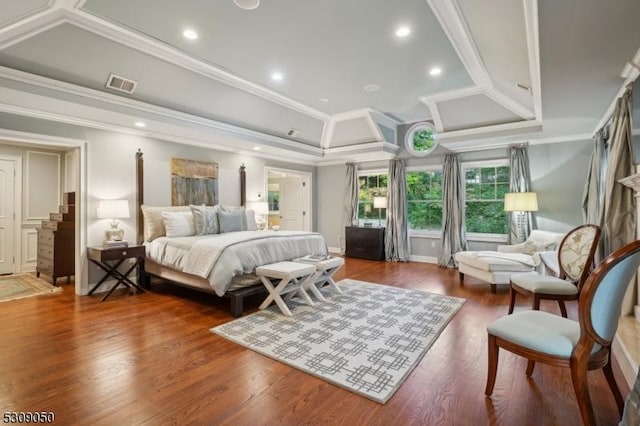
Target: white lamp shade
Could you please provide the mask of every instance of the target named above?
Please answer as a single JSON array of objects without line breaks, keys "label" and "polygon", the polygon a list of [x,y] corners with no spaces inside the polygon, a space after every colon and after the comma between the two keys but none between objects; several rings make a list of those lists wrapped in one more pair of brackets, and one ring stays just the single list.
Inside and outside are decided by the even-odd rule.
[{"label": "white lamp shade", "polygon": [[247,209],[249,209],[254,210],[255,214],[258,215],[267,215],[269,214],[269,210],[268,203],[266,202],[259,201],[256,201],[252,202],[248,202],[247,205]]},{"label": "white lamp shade", "polygon": [[386,197],[374,197],[373,200],[373,204],[374,208],[387,208],[387,201]]},{"label": "white lamp shade", "polygon": [[100,219],[114,219],[129,218],[130,216],[128,200],[102,200],[99,204],[97,211],[97,217]]},{"label": "white lamp shade", "polygon": [[516,211],[520,211],[527,212],[525,211],[533,212],[538,211],[537,195],[533,192],[516,192],[505,194],[504,205],[504,210],[508,212]]}]

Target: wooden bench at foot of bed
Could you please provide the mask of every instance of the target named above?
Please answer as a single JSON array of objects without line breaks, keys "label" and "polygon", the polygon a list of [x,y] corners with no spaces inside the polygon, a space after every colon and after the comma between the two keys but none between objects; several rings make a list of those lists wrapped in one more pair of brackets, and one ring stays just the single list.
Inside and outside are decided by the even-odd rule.
[{"label": "wooden bench at foot of bed", "polygon": [[[140,273],[139,280],[145,288],[149,288],[151,277],[156,277],[180,286],[193,289],[211,294],[217,295],[210,285],[209,281],[198,276],[177,271],[163,266],[148,258],[145,258],[143,267],[140,268]],[[229,298],[230,302],[230,312],[232,316],[237,317],[242,316],[244,305],[244,298],[255,295],[266,295],[267,293],[258,276],[240,276],[241,279],[255,280],[255,284],[251,284],[234,290],[227,291],[223,297]]]}]

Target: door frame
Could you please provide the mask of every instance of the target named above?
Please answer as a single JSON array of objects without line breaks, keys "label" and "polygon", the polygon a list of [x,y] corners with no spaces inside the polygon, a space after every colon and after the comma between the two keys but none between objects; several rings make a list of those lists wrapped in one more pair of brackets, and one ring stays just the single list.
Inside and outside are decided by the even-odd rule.
[{"label": "door frame", "polygon": [[13,205],[14,203],[13,236],[13,251],[12,255],[13,259],[13,273],[17,273],[17,259],[21,259],[22,251],[22,235],[21,237],[22,226],[22,157],[11,155],[0,155],[0,159],[13,162],[14,164],[14,198]]},{"label": "door frame", "polygon": [[[0,140],[4,140],[10,143],[14,142],[24,146],[35,145],[60,148],[74,149],[76,153],[75,167],[77,180],[76,198],[79,202],[76,212],[75,229],[75,293],[79,295],[88,294],[88,268],[86,255],[87,237],[87,141],[85,140],[31,133],[0,128]],[[15,232],[21,235],[22,225],[22,219],[20,215],[20,224]],[[22,179],[20,179],[20,196],[22,197]],[[22,198],[18,204],[21,206]],[[21,246],[21,240],[17,245]]]},{"label": "door frame", "polygon": [[308,189],[305,196],[305,210],[308,214],[308,231],[313,231],[314,227],[313,202],[314,197],[313,190],[313,173],[296,170],[265,166],[264,169],[264,188],[265,200],[268,195],[268,188],[269,174],[270,172],[279,173],[283,173],[289,176],[294,176],[301,177],[305,185]]}]

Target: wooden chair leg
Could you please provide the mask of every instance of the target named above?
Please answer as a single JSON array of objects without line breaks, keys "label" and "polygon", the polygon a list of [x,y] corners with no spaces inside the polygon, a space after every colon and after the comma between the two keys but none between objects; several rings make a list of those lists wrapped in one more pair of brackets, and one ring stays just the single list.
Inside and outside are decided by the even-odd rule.
[{"label": "wooden chair leg", "polygon": [[624,401],[616,382],[613,372],[611,364],[611,351],[609,354],[609,361],[603,368],[604,373],[608,383],[617,405],[619,415],[621,418],[623,413],[624,407]]},{"label": "wooden chair leg", "polygon": [[509,307],[508,314],[512,314],[514,310],[516,295],[516,291],[512,288],[514,287],[510,286],[510,302]]},{"label": "wooden chair leg", "polygon": [[485,392],[485,395],[489,396],[492,394],[494,387],[497,373],[498,355],[499,348],[496,341],[496,337],[489,334],[488,337],[488,367],[487,380]]},{"label": "wooden chair leg", "polygon": [[492,294],[496,294],[497,292],[497,285],[493,283],[490,284],[491,292]]},{"label": "wooden chair leg", "polygon": [[464,273],[459,272],[459,281],[462,283],[464,280],[464,275],[465,277]]},{"label": "wooden chair leg", "polygon": [[582,419],[584,425],[595,426],[596,422],[591,403],[588,389],[587,376],[587,361],[585,357],[584,361],[579,361],[572,359],[571,373],[574,390]]},{"label": "wooden chair leg", "polygon": [[538,295],[534,294],[533,296],[532,305],[532,309],[535,310],[539,310],[540,306],[540,299]]},{"label": "wooden chair leg", "polygon": [[533,372],[535,366],[535,362],[531,360],[528,360],[527,365],[526,374],[527,376],[531,376]]},{"label": "wooden chair leg", "polygon": [[560,300],[558,300],[558,302],[560,309],[562,317],[567,318],[567,312],[566,307],[564,301]]}]

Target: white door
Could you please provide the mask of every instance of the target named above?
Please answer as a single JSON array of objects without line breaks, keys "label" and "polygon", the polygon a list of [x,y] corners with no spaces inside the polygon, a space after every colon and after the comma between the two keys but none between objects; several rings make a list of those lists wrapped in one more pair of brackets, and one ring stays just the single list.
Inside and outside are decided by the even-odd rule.
[{"label": "white door", "polygon": [[14,196],[15,166],[13,161],[5,160],[0,159],[0,274],[14,273],[14,221]]},{"label": "white door", "polygon": [[300,231],[305,230],[305,216],[309,215],[305,210],[305,184],[302,177],[286,177],[279,179],[279,212],[280,216],[279,227],[280,230],[293,230]]}]

